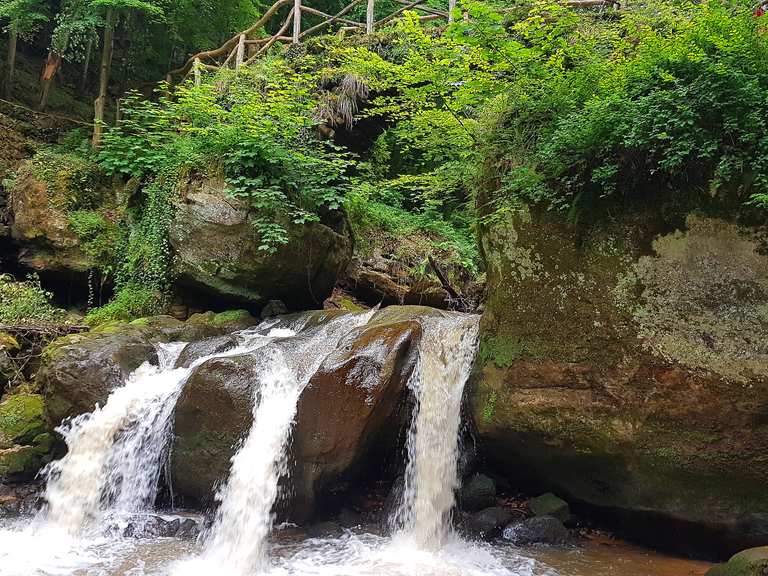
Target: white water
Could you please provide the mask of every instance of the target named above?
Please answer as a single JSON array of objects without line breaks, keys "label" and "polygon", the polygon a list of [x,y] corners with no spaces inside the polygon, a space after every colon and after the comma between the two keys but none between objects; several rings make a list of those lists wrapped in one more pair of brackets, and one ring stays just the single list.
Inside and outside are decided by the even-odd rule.
[{"label": "white water", "polygon": [[278,482],[286,472],[286,445],[289,438],[301,392],[327,355],[335,349],[341,339],[353,329],[368,322],[375,310],[367,313],[344,316],[332,320],[304,336],[296,338],[283,349],[276,346],[267,349],[262,357],[264,363],[255,392],[252,427],[247,437],[233,458],[229,479],[217,496],[220,504],[201,556],[181,564],[174,572],[180,576],[194,574],[205,575],[215,573],[230,576],[246,576],[266,569],[268,565],[268,536],[271,531],[274,517],[272,509],[278,495]]},{"label": "white water", "polygon": [[408,439],[408,459],[402,501],[395,515],[393,523],[399,538],[411,539],[418,548],[439,549],[444,543],[451,529],[450,516],[454,505],[455,491],[459,486],[457,469],[460,417],[463,392],[474,360],[478,330],[478,317],[455,315],[425,319],[418,365],[409,383],[417,401]]},{"label": "white water", "polygon": [[90,523],[102,520],[108,510],[116,512],[134,512],[151,505],[155,498],[161,458],[166,439],[165,433],[175,401],[171,401],[178,393],[187,371],[171,368],[186,344],[180,343],[160,345],[158,349],[159,365],[143,364],[129,376],[125,384],[112,393],[103,407],[98,406],[92,413],[81,415],[58,429],[68,446],[68,453],[49,467],[45,497],[49,506],[43,511],[42,521],[75,535]]}]

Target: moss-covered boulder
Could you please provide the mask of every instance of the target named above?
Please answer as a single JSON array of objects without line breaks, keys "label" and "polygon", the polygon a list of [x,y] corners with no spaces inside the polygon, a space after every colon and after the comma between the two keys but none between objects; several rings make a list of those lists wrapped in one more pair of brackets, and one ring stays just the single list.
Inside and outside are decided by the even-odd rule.
[{"label": "moss-covered boulder", "polygon": [[30,444],[40,434],[46,432],[46,425],[44,415],[43,397],[37,394],[20,394],[10,396],[0,404],[0,448],[9,448],[14,444]]},{"label": "moss-covered boulder", "polygon": [[714,567],[707,572],[705,576],[765,576],[768,572],[768,546],[749,549],[741,552],[735,555],[726,563]]},{"label": "moss-covered boulder", "polygon": [[251,220],[254,216],[243,202],[226,195],[224,182],[218,178],[194,183],[187,192],[177,208],[170,232],[171,242],[176,255],[176,274],[178,286],[188,298],[204,303],[226,304],[251,308],[263,306],[270,300],[281,300],[292,309],[317,307],[329,296],[337,280],[345,270],[352,254],[352,240],[343,218],[332,226],[316,222],[298,226],[287,223],[288,243],[280,246],[275,254],[260,250],[261,242]]},{"label": "moss-covered boulder", "polygon": [[45,421],[43,400],[42,396],[35,394],[18,394],[7,397],[0,405],[0,481],[13,481],[28,480],[34,477],[43,465],[50,460],[50,454],[53,447],[52,439]]},{"label": "moss-covered boulder", "polygon": [[21,164],[9,193],[12,220],[11,233],[19,248],[18,260],[25,266],[60,282],[83,282],[89,270],[97,266],[96,255],[89,252],[72,225],[71,218],[76,214],[86,214],[104,221],[106,225],[119,214],[124,200],[121,187],[110,181],[96,164],[77,156],[44,151]]},{"label": "moss-covered boulder", "polygon": [[531,490],[550,490],[574,502],[590,505],[612,517],[625,531],[658,544],[726,553],[768,540],[768,370],[768,261],[765,219],[747,224],[721,208],[708,214],[691,214],[662,202],[616,211],[596,224],[569,224],[563,215],[526,208],[481,227],[481,242],[487,269],[489,296],[481,326],[481,345],[471,395],[473,417],[486,457],[511,477],[526,482]]},{"label": "moss-covered boulder", "polygon": [[245,312],[236,311],[217,314],[198,314],[183,322],[168,316],[159,316],[140,319],[129,323],[117,322],[104,324],[86,333],[74,334],[57,339],[44,350],[41,366],[37,373],[36,382],[44,394],[47,419],[54,426],[59,424],[63,419],[93,410],[97,403],[103,405],[110,393],[124,382],[128,375],[146,361],[157,362],[156,343],[173,341],[192,342],[229,333],[255,324],[256,320]]}]

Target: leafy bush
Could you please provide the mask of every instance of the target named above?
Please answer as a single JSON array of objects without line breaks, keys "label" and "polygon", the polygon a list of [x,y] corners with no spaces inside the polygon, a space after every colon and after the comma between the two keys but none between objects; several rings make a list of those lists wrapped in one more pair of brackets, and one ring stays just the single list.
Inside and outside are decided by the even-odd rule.
[{"label": "leafy bush", "polygon": [[85,323],[91,326],[95,326],[107,322],[119,320],[126,321],[141,317],[155,315],[163,312],[167,304],[165,296],[160,292],[135,284],[130,284],[124,286],[119,290],[114,299],[107,304],[88,313],[85,318]]},{"label": "leafy bush", "polygon": [[768,49],[759,19],[752,16],[749,3],[712,0],[700,3],[658,3],[624,12],[613,20],[598,21],[546,4],[537,4],[514,28],[508,42],[531,41],[541,63],[526,63],[526,72],[510,82],[507,92],[486,107],[485,145],[487,162],[495,165],[502,184],[494,200],[503,204],[522,199],[568,210],[574,218],[588,217],[612,204],[641,201],[660,191],[687,205],[703,206],[711,196],[732,197],[745,202],[756,193],[758,199],[768,191]]},{"label": "leafy bush", "polygon": [[11,275],[0,275],[0,324],[19,325],[41,323],[58,323],[65,322],[67,318],[66,311],[55,307],[51,303],[52,294],[42,288],[38,277],[33,275],[29,277],[27,281],[17,282]]}]

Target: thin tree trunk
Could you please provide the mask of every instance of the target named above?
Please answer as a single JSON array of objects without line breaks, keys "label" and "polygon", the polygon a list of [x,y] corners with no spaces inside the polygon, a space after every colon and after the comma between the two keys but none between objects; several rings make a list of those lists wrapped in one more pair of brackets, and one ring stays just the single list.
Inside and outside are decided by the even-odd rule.
[{"label": "thin tree trunk", "polygon": [[15,64],[17,47],[18,33],[12,30],[10,34],[8,45],[8,53],[6,75],[4,90],[4,97],[7,101],[12,97],[14,76],[15,74]]},{"label": "thin tree trunk", "polygon": [[83,67],[83,73],[81,78],[80,89],[80,93],[85,93],[86,89],[91,57],[92,56],[93,42],[93,38],[89,38],[86,50],[85,59]]},{"label": "thin tree trunk", "polygon": [[374,17],[375,9],[374,0],[367,0],[366,19],[366,34],[372,34],[374,26]]},{"label": "thin tree trunk", "polygon": [[99,148],[103,132],[104,120],[104,113],[106,101],[108,94],[108,87],[113,51],[115,24],[115,13],[113,8],[107,10],[104,32],[104,42],[100,70],[99,94],[95,103],[94,130],[92,144],[93,148]]},{"label": "thin tree trunk", "polygon": [[48,100],[53,82],[61,64],[61,56],[53,51],[49,51],[41,79],[41,91],[40,100],[37,108],[42,111],[47,107]]},{"label": "thin tree trunk", "polygon": [[294,0],[293,28],[293,36],[292,40],[294,44],[299,43],[301,28],[301,8],[302,0]]}]

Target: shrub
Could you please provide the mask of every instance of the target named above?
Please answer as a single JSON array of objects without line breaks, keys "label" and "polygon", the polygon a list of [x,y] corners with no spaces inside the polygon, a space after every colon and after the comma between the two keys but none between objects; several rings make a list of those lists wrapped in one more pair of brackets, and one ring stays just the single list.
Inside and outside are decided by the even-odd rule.
[{"label": "shrub", "polygon": [[42,288],[38,277],[34,275],[29,276],[28,281],[18,282],[10,275],[0,275],[0,324],[19,325],[42,323],[58,323],[65,322],[67,318],[67,312],[51,304],[52,294]]}]

